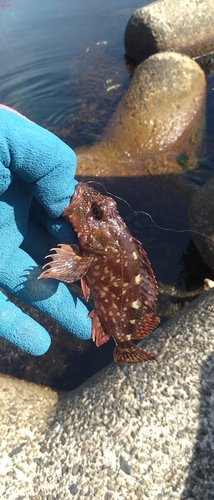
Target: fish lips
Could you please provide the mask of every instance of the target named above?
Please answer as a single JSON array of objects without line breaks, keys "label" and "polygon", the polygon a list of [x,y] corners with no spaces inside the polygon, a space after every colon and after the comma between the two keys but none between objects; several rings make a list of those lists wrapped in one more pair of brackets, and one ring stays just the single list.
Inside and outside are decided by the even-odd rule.
[{"label": "fish lips", "polygon": [[79,207],[80,205],[80,201],[83,196],[84,190],[82,184],[83,183],[79,183],[76,187],[70,203],[65,209],[62,214],[63,217],[75,227],[75,213]]}]

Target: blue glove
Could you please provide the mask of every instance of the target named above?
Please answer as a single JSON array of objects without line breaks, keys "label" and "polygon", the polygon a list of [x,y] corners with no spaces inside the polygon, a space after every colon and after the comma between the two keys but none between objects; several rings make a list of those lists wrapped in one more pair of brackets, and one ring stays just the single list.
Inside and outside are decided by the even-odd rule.
[{"label": "blue glove", "polygon": [[[86,304],[70,292],[64,284],[55,280],[38,280],[37,278],[41,272],[41,264],[44,264],[44,256],[48,254],[50,249],[56,246],[58,242],[69,243],[75,243],[75,234],[70,225],[59,216],[69,203],[75,187],[76,182],[74,178],[76,159],[74,152],[56,136],[5,106],[0,106],[0,286],[2,290],[11,294],[32,307],[46,314],[68,331],[81,339],[89,339],[91,335],[91,320],[87,317],[88,311]],[[6,295],[0,291],[0,336],[24,350],[34,355],[40,355],[46,352],[50,345],[50,336],[44,328],[9,301]]]}]

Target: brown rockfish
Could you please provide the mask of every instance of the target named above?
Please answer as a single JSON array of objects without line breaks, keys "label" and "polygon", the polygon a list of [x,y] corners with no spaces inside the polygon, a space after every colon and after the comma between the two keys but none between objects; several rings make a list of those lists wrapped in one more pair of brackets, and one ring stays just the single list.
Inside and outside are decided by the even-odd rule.
[{"label": "brown rockfish", "polygon": [[64,211],[62,215],[73,227],[77,234],[79,249],[74,245],[61,244],[55,249],[55,253],[49,256],[53,260],[44,266],[45,271],[39,276],[45,278],[53,278],[70,283],[80,280],[84,296],[87,301],[91,292],[95,308],[88,314],[92,319],[92,338],[98,347],[108,341],[112,335],[116,345],[113,355],[116,362],[123,364],[129,364],[155,359],[154,355],[150,354],[131,342],[131,339],[140,339],[148,335],[159,323],[159,319],[154,313],[154,307],[157,285],[149,260],[140,242],[133,237],[119,214],[116,203],[112,198],[101,194],[87,184],[80,182],[76,188],[70,204]]}]

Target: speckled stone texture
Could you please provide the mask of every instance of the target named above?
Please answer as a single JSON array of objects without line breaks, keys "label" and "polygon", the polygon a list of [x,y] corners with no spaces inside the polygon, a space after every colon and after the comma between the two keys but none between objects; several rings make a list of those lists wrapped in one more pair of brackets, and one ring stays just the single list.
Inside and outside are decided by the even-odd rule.
[{"label": "speckled stone texture", "polygon": [[214,488],[214,312],[214,294],[212,290],[203,295],[162,327],[158,328],[142,345],[149,351],[158,353],[157,362],[122,367],[113,363],[73,392],[58,394],[47,389],[2,376],[0,386],[1,398],[0,498],[14,500],[67,500],[71,499],[130,500],[145,499],[212,500]]},{"label": "speckled stone texture", "polygon": [[177,0],[176,3],[171,0],[160,0],[154,2],[149,5],[139,9],[133,13],[127,25],[125,33],[125,48],[128,55],[137,60],[141,61],[153,53],[164,51],[173,51],[183,53],[192,57],[200,56],[213,51],[214,47],[213,18],[214,20],[214,4],[213,0]]}]

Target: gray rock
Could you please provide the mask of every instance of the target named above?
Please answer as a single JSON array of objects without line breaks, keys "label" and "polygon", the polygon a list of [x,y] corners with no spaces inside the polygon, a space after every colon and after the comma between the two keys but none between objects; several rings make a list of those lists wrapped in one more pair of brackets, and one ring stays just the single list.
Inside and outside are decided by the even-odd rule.
[{"label": "gray rock", "polygon": [[214,4],[213,0],[177,0],[176,4],[171,0],[161,0],[153,2],[149,5],[139,9],[132,15],[127,25],[125,33],[125,48],[128,55],[141,62],[146,57],[157,52],[168,51],[173,51],[183,53],[193,57],[206,54],[213,51],[214,44],[213,37]]}]

